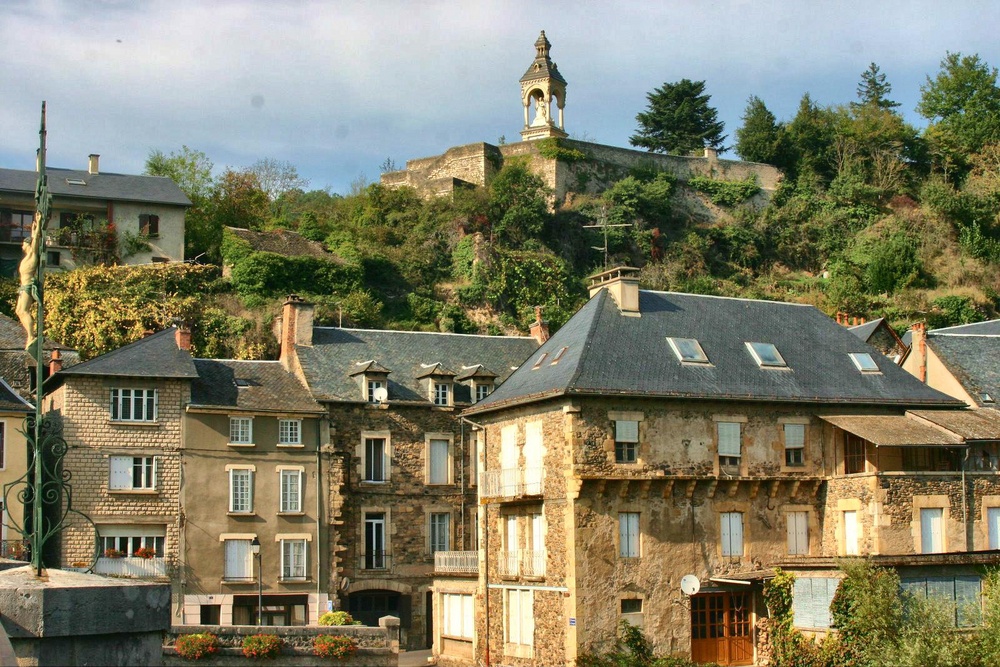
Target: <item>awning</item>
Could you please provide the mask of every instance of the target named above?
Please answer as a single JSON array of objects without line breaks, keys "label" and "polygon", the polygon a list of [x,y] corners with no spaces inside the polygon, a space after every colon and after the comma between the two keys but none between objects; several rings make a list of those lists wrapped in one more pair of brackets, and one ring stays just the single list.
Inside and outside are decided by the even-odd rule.
[{"label": "awning", "polygon": [[873,443],[877,446],[965,446],[964,440],[957,435],[947,432],[942,429],[902,415],[841,415],[839,416],[820,416],[822,420]]},{"label": "awning", "polygon": [[710,582],[718,584],[729,584],[748,585],[768,579],[774,578],[775,572],[773,568],[768,569],[738,572],[708,577]]},{"label": "awning", "polygon": [[989,408],[980,409],[952,410],[914,410],[907,413],[942,427],[962,437],[967,441],[982,440],[1000,440],[1000,411]]}]

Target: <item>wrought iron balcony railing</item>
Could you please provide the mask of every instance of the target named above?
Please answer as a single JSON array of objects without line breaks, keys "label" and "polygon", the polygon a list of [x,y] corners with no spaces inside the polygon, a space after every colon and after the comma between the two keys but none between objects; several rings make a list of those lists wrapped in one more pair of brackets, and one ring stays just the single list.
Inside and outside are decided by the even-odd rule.
[{"label": "wrought iron balcony railing", "polygon": [[437,551],[434,555],[434,572],[437,574],[474,574],[478,573],[479,567],[478,559],[479,555],[478,551]]},{"label": "wrought iron balcony railing", "polygon": [[505,468],[498,470],[481,472],[480,477],[480,493],[483,498],[514,498],[526,496],[542,496],[544,489],[544,468]]}]

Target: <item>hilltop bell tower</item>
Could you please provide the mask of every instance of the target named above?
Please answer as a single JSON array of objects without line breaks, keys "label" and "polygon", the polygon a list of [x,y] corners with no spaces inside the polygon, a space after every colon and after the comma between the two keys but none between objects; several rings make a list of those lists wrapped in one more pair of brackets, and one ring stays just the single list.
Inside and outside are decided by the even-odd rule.
[{"label": "hilltop bell tower", "polygon": [[[522,139],[526,141],[551,137],[568,137],[563,128],[563,111],[565,103],[566,82],[549,56],[550,44],[543,30],[535,43],[536,55],[534,60],[520,80],[524,118],[524,128],[521,132]],[[558,118],[552,113],[558,108]],[[528,117],[533,113],[533,118]]]}]

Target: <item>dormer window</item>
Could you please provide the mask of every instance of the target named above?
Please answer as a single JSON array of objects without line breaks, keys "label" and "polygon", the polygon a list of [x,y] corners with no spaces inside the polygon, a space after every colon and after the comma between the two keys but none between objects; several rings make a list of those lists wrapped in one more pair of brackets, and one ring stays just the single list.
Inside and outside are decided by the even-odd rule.
[{"label": "dormer window", "polygon": [[438,363],[422,365],[423,370],[417,377],[425,389],[427,398],[434,406],[443,407],[450,407],[454,405],[453,382],[457,374]]},{"label": "dormer window", "polygon": [[379,403],[378,396],[380,392],[377,390],[385,389],[385,381],[382,380],[368,379],[366,383],[367,388],[366,399],[369,403]]},{"label": "dormer window", "polygon": [[679,361],[686,363],[708,364],[710,363],[698,340],[687,338],[677,338],[667,337],[668,343]]},{"label": "dormer window", "polygon": [[483,400],[491,393],[492,389],[492,385],[487,383],[475,383],[475,399],[477,402]]},{"label": "dormer window", "polygon": [[871,373],[876,374],[881,372],[873,357],[868,353],[850,353],[849,355],[856,368],[863,373]]},{"label": "dormer window", "polygon": [[368,403],[375,404],[380,404],[387,399],[388,375],[391,371],[381,365],[375,359],[356,363],[349,374],[358,384],[362,399]]},{"label": "dormer window", "polygon": [[787,364],[774,345],[769,343],[751,342],[746,342],[747,347],[759,367],[764,368],[787,368]]},{"label": "dormer window", "polygon": [[980,393],[980,398],[983,403],[994,403],[995,401],[991,394],[985,392]]},{"label": "dormer window", "polygon": [[433,401],[436,406],[446,406],[450,405],[451,385],[450,383],[440,382],[433,382]]}]

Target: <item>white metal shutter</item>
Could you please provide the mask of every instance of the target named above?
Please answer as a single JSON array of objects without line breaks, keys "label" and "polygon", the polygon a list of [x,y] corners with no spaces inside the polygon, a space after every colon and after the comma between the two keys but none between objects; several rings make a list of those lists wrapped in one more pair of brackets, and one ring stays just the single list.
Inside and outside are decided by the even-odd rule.
[{"label": "white metal shutter", "polygon": [[517,518],[514,516],[507,516],[505,520],[506,524],[506,551],[514,551],[518,548],[517,529]]},{"label": "white metal shutter", "polygon": [[616,420],[615,425],[616,433],[615,438],[616,442],[629,442],[634,443],[639,441],[638,421],[630,420]]},{"label": "white metal shutter", "polygon": [[503,428],[501,432],[501,468],[506,469],[514,469],[518,467],[517,434],[517,425],[511,425]]},{"label": "white metal shutter", "polygon": [[717,422],[718,438],[718,452],[719,456],[741,457],[740,436],[741,424],[737,422]]},{"label": "white metal shutter", "polygon": [[429,483],[434,484],[445,484],[449,483],[449,472],[448,468],[449,458],[449,441],[444,439],[432,439],[430,442],[430,452]]},{"label": "white metal shutter", "polygon": [[250,545],[250,540],[225,540],[225,577],[237,579],[244,578],[250,578],[252,569],[252,557]]},{"label": "white metal shutter", "polygon": [[534,623],[533,596],[533,590],[520,590],[521,598],[521,615],[522,619],[521,626],[521,643],[533,647]]},{"label": "white metal shutter", "polygon": [[788,553],[791,555],[806,555],[809,553],[808,544],[808,513],[800,511],[786,513],[787,527]]},{"label": "white metal shutter", "polygon": [[798,628],[808,628],[815,627],[814,624],[812,610],[812,578],[802,577],[797,577],[794,582],[792,606],[794,626]]},{"label": "white metal shutter", "polygon": [[921,532],[921,553],[939,553],[943,551],[943,509],[939,508],[924,508],[920,510]]},{"label": "white metal shutter", "polygon": [[132,477],[133,457],[129,456],[110,456],[110,466],[109,489],[132,489]]},{"label": "white metal shutter", "polygon": [[844,546],[846,555],[858,555],[859,551],[859,538],[857,520],[857,511],[843,511],[844,535]]},{"label": "white metal shutter", "polygon": [[520,591],[515,589],[508,589],[507,594],[507,625],[508,631],[507,642],[517,644],[521,643],[521,628],[520,624],[521,620],[521,603]]}]

